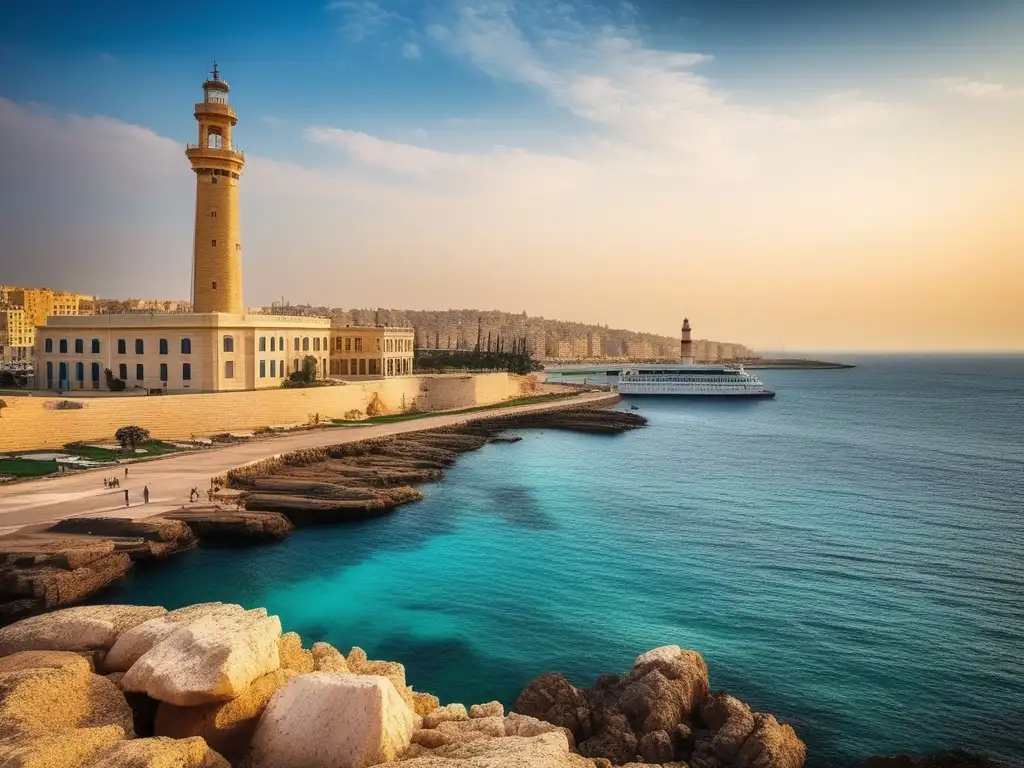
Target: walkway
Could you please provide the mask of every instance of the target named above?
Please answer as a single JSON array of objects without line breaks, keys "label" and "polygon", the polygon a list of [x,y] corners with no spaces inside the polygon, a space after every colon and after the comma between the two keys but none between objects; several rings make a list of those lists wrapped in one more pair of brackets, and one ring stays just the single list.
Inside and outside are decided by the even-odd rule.
[{"label": "walkway", "polygon": [[[0,486],[0,535],[12,532],[23,526],[40,524],[71,516],[98,515],[143,518],[187,505],[190,488],[197,487],[204,498],[212,478],[240,465],[300,449],[320,447],[465,423],[471,420],[527,412],[562,408],[569,404],[597,404],[614,401],[617,396],[606,393],[588,393],[578,397],[545,403],[491,409],[461,414],[444,414],[399,422],[353,427],[326,428],[267,438],[221,448],[197,450],[153,460]],[[103,477],[120,476],[121,488],[109,489],[103,487]],[[143,489],[149,486],[150,504],[143,504]],[[124,506],[124,490],[129,492],[130,506]]]}]

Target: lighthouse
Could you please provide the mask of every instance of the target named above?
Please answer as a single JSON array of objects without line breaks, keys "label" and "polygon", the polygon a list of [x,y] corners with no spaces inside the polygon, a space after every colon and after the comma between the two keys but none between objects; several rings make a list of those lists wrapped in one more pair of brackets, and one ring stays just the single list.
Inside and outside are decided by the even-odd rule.
[{"label": "lighthouse", "polygon": [[682,326],[680,347],[681,361],[681,365],[694,365],[691,336],[691,329],[688,318],[684,318],[684,322]]},{"label": "lighthouse", "polygon": [[241,255],[238,213],[238,184],[244,163],[244,153],[233,149],[231,133],[237,122],[236,110],[228,104],[229,87],[214,63],[209,79],[203,83],[204,101],[195,105],[194,116],[198,124],[198,144],[188,144],[186,153],[197,179],[192,282],[193,311],[197,313],[228,313],[238,315],[243,313]]}]

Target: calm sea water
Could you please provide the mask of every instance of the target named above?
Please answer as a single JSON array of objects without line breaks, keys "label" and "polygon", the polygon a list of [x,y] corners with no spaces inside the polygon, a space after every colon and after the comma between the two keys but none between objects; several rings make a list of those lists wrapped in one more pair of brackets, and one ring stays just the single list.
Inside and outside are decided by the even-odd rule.
[{"label": "calm sea water", "polygon": [[197,549],[153,570],[139,570],[103,600],[178,606],[217,599],[267,607],[308,642],[326,639],[344,650],[359,644],[373,657],[403,661],[412,684],[452,702],[513,701],[523,685],[539,673],[558,669],[585,686],[605,671],[626,671],[637,653],[669,642],[699,650],[709,663],[713,684],[791,722],[809,746],[808,766],[851,767],[871,753],[965,747],[1021,763],[1024,704],[1024,358],[875,358],[847,371],[760,372],[780,394],[771,402],[633,401],[650,420],[650,428],[614,437],[527,431],[521,443],[492,445],[462,458],[443,483],[423,487],[426,498],[387,517],[349,526],[299,530],[285,543],[247,550]]}]

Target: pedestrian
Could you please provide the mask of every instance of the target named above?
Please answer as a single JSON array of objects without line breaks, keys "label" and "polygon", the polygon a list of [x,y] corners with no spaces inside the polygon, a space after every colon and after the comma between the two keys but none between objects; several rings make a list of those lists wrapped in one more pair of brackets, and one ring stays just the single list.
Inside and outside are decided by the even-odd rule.
[{"label": "pedestrian", "polygon": [[126,479],[128,476],[128,467],[126,466],[124,470],[124,475]]},{"label": "pedestrian", "polygon": [[124,493],[125,499],[125,506],[128,507],[130,506],[129,499],[129,493],[128,489],[125,489]]},{"label": "pedestrian", "polygon": [[147,484],[144,488],[143,493],[144,503],[147,504],[149,503],[149,491],[148,486]]},{"label": "pedestrian", "polygon": [[105,488],[109,487],[109,483],[107,478],[103,478],[103,484]]}]

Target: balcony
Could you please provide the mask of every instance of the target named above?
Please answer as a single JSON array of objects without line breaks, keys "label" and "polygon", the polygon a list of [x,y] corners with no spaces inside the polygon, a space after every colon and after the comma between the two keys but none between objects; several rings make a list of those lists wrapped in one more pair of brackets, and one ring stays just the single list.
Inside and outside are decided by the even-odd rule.
[{"label": "balcony", "polygon": [[235,108],[227,104],[212,102],[200,102],[195,104],[195,112],[197,116],[200,114],[215,114],[228,116],[234,120],[238,120]]},{"label": "balcony", "polygon": [[220,158],[231,160],[236,160],[240,159],[244,161],[244,152],[239,149],[229,149],[209,147],[203,147],[198,144],[186,143],[186,154],[190,157],[193,152],[202,154],[209,157]]}]

